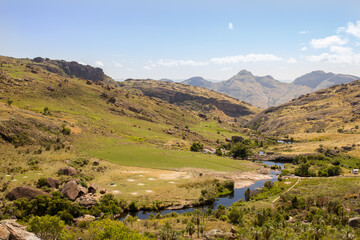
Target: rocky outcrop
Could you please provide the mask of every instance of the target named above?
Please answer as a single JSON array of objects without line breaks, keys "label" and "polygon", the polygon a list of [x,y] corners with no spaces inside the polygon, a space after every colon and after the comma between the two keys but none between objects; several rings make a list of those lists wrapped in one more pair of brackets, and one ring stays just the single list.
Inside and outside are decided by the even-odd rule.
[{"label": "rocky outcrop", "polygon": [[10,233],[7,229],[7,228],[1,225],[0,226],[0,239],[3,240],[9,240],[10,236]]},{"label": "rocky outcrop", "polygon": [[360,226],[360,217],[352,217],[354,218],[350,218],[348,221],[348,225],[351,227],[355,228],[359,228]]},{"label": "rocky outcrop", "polygon": [[54,188],[59,188],[59,187],[61,183],[59,180],[49,177],[47,179],[46,177],[46,182],[49,187]]},{"label": "rocky outcrop", "polygon": [[74,180],[67,182],[64,186],[61,191],[63,195],[71,200],[75,200],[79,195],[80,191],[77,182]]},{"label": "rocky outcrop", "polygon": [[205,234],[205,239],[208,240],[215,240],[220,238],[223,239],[236,239],[236,237],[234,233],[228,232],[224,232],[218,229],[213,229],[206,233]]},{"label": "rocky outcrop", "polygon": [[82,222],[91,222],[95,220],[95,217],[91,215],[85,214],[85,215],[74,219],[75,224],[77,225]]},{"label": "rocky outcrop", "polygon": [[65,167],[63,168],[62,168],[58,170],[58,174],[63,175],[72,176],[77,174],[77,171],[72,167]]},{"label": "rocky outcrop", "polygon": [[89,194],[82,196],[77,199],[77,202],[79,202],[79,204],[85,208],[90,208],[96,205],[97,201],[95,197],[93,195]]},{"label": "rocky outcrop", "polygon": [[96,184],[92,183],[88,189],[88,192],[94,194],[95,194],[98,188],[98,186]]},{"label": "rocky outcrop", "polygon": [[28,187],[26,187],[20,186],[22,187],[17,187],[11,190],[6,196],[6,198],[10,200],[14,200],[25,197],[29,199],[30,200],[34,198],[39,195],[49,195],[49,194],[40,190]]},{"label": "rocky outcrop", "polygon": [[0,239],[9,240],[41,240],[41,239],[37,237],[34,233],[28,232],[25,227],[19,224],[12,220],[4,220],[0,222]]}]

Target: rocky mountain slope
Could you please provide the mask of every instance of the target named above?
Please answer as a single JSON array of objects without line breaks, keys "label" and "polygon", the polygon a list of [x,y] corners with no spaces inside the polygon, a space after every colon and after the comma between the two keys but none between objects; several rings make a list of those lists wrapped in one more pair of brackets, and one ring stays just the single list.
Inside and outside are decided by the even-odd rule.
[{"label": "rocky mountain slope", "polygon": [[326,73],[323,71],[314,71],[312,72],[304,75],[294,80],[293,84],[297,85],[306,86],[311,88],[314,90],[318,90],[322,89],[338,84],[343,84],[351,82],[360,79],[360,77],[352,76],[353,75],[336,74],[329,72],[330,73]]},{"label": "rocky mountain slope", "polygon": [[322,71],[317,71],[310,73],[298,78],[292,83],[287,83],[279,81],[268,75],[266,76],[254,76],[250,71],[243,70],[228,80],[216,83],[211,82],[199,77],[191,78],[181,83],[204,87],[219,92],[224,93],[253,105],[264,109],[284,103],[301,95],[313,92],[317,90],[331,86],[335,84],[347,83],[359,79],[358,77],[349,75],[326,73]]},{"label": "rocky mountain slope", "polygon": [[159,98],[172,104],[183,107],[187,109],[200,112],[204,118],[207,114],[209,116],[218,116],[224,118],[236,118],[241,121],[248,120],[261,110],[249,104],[228,96],[227,95],[212,91],[202,87],[198,87],[171,82],[164,82],[153,80],[128,80],[118,84],[124,89],[139,89],[146,96]]},{"label": "rocky mountain slope", "polygon": [[300,96],[300,97],[282,105],[268,108],[256,116],[248,125],[263,133],[271,135],[283,135],[299,133],[320,133],[330,131],[337,132],[351,133],[355,131],[359,128],[360,120],[360,79],[347,84],[336,85],[313,93]]}]

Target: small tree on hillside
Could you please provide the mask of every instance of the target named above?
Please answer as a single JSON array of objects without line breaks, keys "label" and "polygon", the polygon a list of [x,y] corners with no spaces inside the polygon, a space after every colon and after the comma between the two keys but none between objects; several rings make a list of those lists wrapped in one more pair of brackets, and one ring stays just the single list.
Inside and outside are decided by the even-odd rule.
[{"label": "small tree on hillside", "polygon": [[199,152],[203,150],[203,144],[202,144],[198,142],[195,142],[191,145],[190,150],[194,152]]},{"label": "small tree on hillside", "polygon": [[244,194],[245,196],[245,200],[248,201],[250,200],[251,196],[251,191],[248,187]]},{"label": "small tree on hillside", "polygon": [[8,99],[7,102],[8,106],[12,106],[11,105],[13,102],[13,100]]}]

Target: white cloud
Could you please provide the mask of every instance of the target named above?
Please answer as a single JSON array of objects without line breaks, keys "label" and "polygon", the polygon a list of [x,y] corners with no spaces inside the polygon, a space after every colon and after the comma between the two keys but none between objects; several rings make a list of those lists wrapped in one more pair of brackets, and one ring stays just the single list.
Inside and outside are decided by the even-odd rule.
[{"label": "white cloud", "polygon": [[219,70],[223,72],[232,70],[232,68],[230,67],[224,67]]},{"label": "white cloud", "polygon": [[77,63],[84,65],[88,65],[86,63],[80,61]]},{"label": "white cloud", "polygon": [[303,31],[298,31],[300,32],[298,33],[303,35],[304,34],[308,34],[310,32],[306,30],[301,30]]},{"label": "white cloud", "polygon": [[331,36],[319,39],[313,39],[310,41],[310,45],[314,48],[318,49],[319,48],[326,48],[335,45],[343,45],[347,43],[347,41],[346,39],[342,39],[338,36],[336,35],[332,35],[334,36]]},{"label": "white cloud", "polygon": [[144,66],[144,69],[149,70],[153,69],[152,68],[148,66]]},{"label": "white cloud", "polygon": [[300,49],[302,51],[306,51],[307,49],[307,47],[305,46]]},{"label": "white cloud", "polygon": [[298,60],[292,57],[288,59],[287,62],[288,63],[296,63],[297,61]]},{"label": "white cloud", "polygon": [[229,22],[228,24],[228,28],[231,30],[233,30],[234,26],[233,27],[233,23]]},{"label": "white cloud", "polygon": [[243,62],[251,62],[270,61],[279,61],[283,59],[279,57],[271,54],[248,54],[246,55],[229,56],[217,58],[212,58],[211,57],[210,62],[217,64],[225,64]]},{"label": "white cloud", "polygon": [[347,24],[349,25],[348,26],[346,30],[345,31],[345,32],[354,36],[358,38],[360,38],[360,20],[358,20],[355,24],[351,22]]},{"label": "white cloud", "polygon": [[98,67],[102,67],[105,65],[100,61],[98,59],[95,63],[95,65],[100,66]]},{"label": "white cloud", "polygon": [[351,55],[353,53],[353,49],[348,47],[336,46],[331,46],[330,48],[330,52],[331,52],[342,55]]},{"label": "white cloud", "polygon": [[205,66],[209,64],[206,62],[202,62],[191,60],[177,60],[165,59],[161,59],[156,63],[159,65],[170,67],[177,66]]},{"label": "white cloud", "polygon": [[320,55],[310,56],[307,57],[307,60],[311,62],[328,62],[334,64],[360,64],[360,54],[343,54],[345,55],[338,54],[334,54],[324,53]]},{"label": "white cloud", "polygon": [[117,67],[123,67],[123,64],[120,63],[116,61],[113,61],[113,64]]}]

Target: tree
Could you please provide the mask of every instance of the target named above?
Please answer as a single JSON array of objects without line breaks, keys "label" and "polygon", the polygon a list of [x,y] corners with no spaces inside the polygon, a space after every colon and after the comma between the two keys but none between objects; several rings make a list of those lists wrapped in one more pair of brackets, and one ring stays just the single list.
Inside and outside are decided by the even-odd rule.
[{"label": "tree", "polygon": [[251,152],[249,148],[250,147],[245,144],[241,143],[237,143],[236,145],[233,145],[230,151],[230,154],[234,157],[232,158],[237,158],[239,157],[243,159],[251,155]]},{"label": "tree", "polygon": [[248,187],[244,194],[245,196],[245,200],[248,201],[250,200],[251,196],[251,191]]},{"label": "tree", "polygon": [[29,231],[33,232],[42,239],[45,240],[55,240],[59,238],[64,229],[65,224],[64,223],[59,217],[55,216],[46,215],[42,217],[37,216],[33,217],[29,220],[29,224],[28,229]]},{"label": "tree", "polygon": [[242,212],[238,209],[234,207],[231,207],[229,210],[228,217],[231,223],[236,224],[238,224],[242,222],[242,216],[243,218]]},{"label": "tree", "polygon": [[43,110],[43,114],[46,115],[50,115],[50,111],[48,107],[45,107]]},{"label": "tree", "polygon": [[190,222],[188,222],[186,228],[186,230],[192,239],[192,236],[195,232],[195,227],[194,223]]},{"label": "tree", "polygon": [[12,106],[11,105],[13,102],[13,100],[8,99],[7,102],[8,106]]},{"label": "tree", "polygon": [[269,180],[268,180],[264,183],[264,187],[268,189],[271,189],[273,187],[273,183]]},{"label": "tree", "polygon": [[198,142],[195,142],[191,145],[190,150],[194,152],[199,152],[203,150],[203,144],[202,144]]}]

